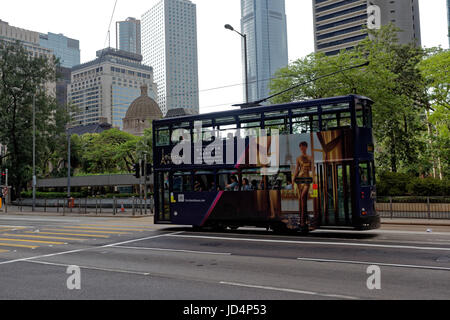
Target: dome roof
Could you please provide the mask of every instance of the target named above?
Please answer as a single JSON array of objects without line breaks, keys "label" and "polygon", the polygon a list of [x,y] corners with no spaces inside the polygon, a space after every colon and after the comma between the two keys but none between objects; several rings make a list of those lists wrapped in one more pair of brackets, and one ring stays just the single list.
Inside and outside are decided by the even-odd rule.
[{"label": "dome roof", "polygon": [[148,96],[148,86],[144,84],[141,88],[141,96],[134,101],[132,103],[127,111],[125,119],[138,119],[145,120],[150,119],[154,120],[155,119],[159,119],[163,117],[163,115],[157,103],[153,99]]}]

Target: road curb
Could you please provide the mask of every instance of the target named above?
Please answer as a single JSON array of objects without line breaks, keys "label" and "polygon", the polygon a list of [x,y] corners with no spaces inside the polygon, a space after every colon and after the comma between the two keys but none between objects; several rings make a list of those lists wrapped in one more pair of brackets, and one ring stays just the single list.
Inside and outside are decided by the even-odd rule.
[{"label": "road curb", "polygon": [[387,221],[382,221],[381,224],[384,225],[404,225],[423,226],[450,226],[450,222],[440,223],[437,221],[421,222],[417,222],[411,221],[412,222]]},{"label": "road curb", "polygon": [[21,213],[7,212],[9,213],[0,213],[0,217],[3,216],[26,216],[47,217],[75,217],[96,218],[135,218],[133,219],[151,218],[155,216],[153,215],[142,215],[144,216],[138,215],[134,216],[114,215],[99,215],[85,214],[87,215],[79,214],[64,214],[66,215],[58,214],[47,214],[27,212]]}]

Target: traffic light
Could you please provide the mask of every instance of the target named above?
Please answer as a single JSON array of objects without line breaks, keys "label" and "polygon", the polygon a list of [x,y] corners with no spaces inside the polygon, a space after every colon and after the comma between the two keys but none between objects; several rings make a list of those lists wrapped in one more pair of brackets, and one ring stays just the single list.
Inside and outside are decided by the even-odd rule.
[{"label": "traffic light", "polygon": [[138,180],[141,176],[141,167],[139,163],[137,163],[133,165],[133,170],[135,173],[134,175]]},{"label": "traffic light", "polygon": [[152,175],[153,171],[153,169],[152,164],[147,164],[147,171],[146,169],[147,173],[147,177],[148,176]]}]

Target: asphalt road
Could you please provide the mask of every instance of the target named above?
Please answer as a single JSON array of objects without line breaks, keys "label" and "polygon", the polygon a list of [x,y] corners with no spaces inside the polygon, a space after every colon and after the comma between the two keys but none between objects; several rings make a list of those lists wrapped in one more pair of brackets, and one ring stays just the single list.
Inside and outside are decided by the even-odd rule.
[{"label": "asphalt road", "polygon": [[[413,226],[391,226],[381,230],[362,232],[342,230],[322,230],[308,236],[276,235],[264,230],[250,229],[221,233],[207,232],[195,233],[189,228],[153,225],[152,219],[20,216],[0,216],[0,299],[133,299],[233,300],[338,299],[346,300],[361,299],[450,299],[450,227],[436,227],[431,234],[426,232],[427,227]],[[381,271],[381,290],[370,290],[367,287],[369,265],[378,265]],[[81,290],[69,290],[67,268],[73,265],[81,268]]]}]

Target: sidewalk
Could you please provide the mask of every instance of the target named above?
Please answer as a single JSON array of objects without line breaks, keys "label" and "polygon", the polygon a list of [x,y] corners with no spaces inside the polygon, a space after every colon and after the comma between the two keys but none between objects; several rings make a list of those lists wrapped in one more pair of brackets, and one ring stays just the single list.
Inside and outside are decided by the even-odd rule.
[{"label": "sidewalk", "polygon": [[405,225],[426,226],[450,226],[450,220],[440,220],[436,219],[432,220],[426,219],[414,219],[396,218],[392,219],[386,218],[382,218],[380,222],[384,225]]},{"label": "sidewalk", "polygon": [[120,209],[115,216],[112,212],[104,212],[100,213],[90,212],[84,213],[83,210],[80,214],[77,209],[73,209],[72,212],[67,212],[63,213],[62,210],[59,212],[48,210],[50,211],[44,212],[42,208],[35,208],[38,210],[34,212],[30,210],[25,210],[21,211],[15,208],[13,209],[8,208],[8,212],[5,214],[4,210],[0,210],[0,216],[26,216],[49,217],[63,217],[61,216],[70,217],[79,217],[118,218],[145,218],[154,217],[153,214],[142,215],[137,211],[134,216],[131,209],[127,209],[125,213],[120,212]]}]

